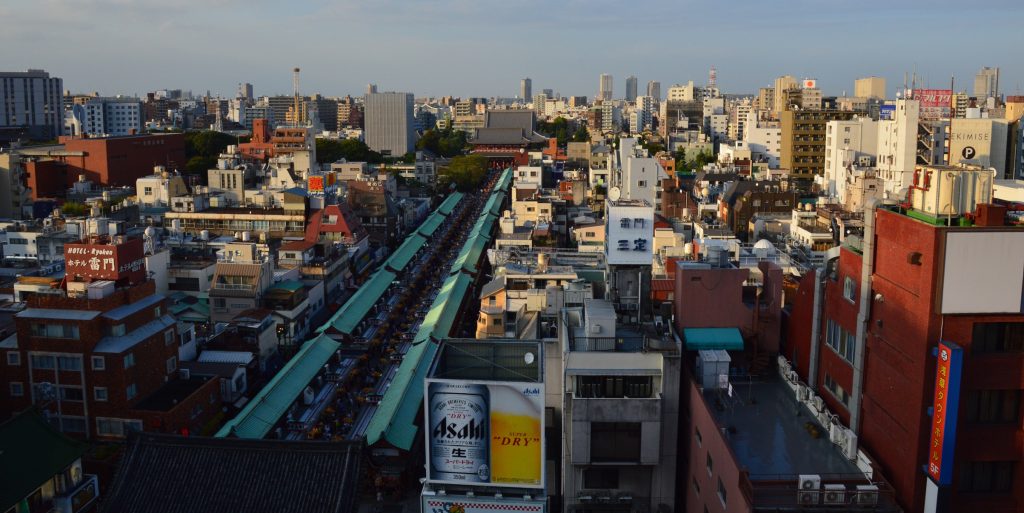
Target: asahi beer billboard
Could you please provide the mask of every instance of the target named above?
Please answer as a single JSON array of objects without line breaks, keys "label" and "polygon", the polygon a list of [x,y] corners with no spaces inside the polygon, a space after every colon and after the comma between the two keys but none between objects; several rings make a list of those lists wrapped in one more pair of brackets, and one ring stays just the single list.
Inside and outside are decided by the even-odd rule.
[{"label": "asahi beer billboard", "polygon": [[426,408],[427,480],[438,483],[479,484],[493,486],[540,488],[544,486],[543,463],[543,385],[537,383],[471,382],[460,380],[428,380],[425,392]]},{"label": "asahi beer billboard", "polygon": [[545,513],[545,503],[540,500],[506,499],[500,500],[456,498],[448,498],[433,496],[422,496],[422,512],[427,513],[505,513],[509,512],[532,513]]}]

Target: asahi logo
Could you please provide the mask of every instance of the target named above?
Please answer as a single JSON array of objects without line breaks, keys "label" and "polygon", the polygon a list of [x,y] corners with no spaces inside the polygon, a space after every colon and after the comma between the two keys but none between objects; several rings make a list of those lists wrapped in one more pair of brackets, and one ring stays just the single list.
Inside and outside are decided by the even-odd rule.
[{"label": "asahi logo", "polygon": [[475,418],[471,418],[468,422],[462,424],[455,422],[450,422],[446,415],[434,426],[433,431],[434,438],[465,440],[482,440],[485,436],[483,423],[478,423]]}]

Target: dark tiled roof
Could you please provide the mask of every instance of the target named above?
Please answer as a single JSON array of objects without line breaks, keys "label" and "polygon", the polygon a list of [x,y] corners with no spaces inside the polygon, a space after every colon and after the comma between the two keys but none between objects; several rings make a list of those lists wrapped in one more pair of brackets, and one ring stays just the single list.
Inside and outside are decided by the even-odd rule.
[{"label": "dark tiled roof", "polygon": [[355,511],[362,442],[318,442],[186,437],[157,434],[137,434],[130,439],[123,460],[104,504],[103,513],[141,511],[149,513],[248,513],[298,511],[305,513],[335,513]]},{"label": "dark tiled roof", "polygon": [[54,429],[33,409],[16,416],[0,425],[0,483],[0,508],[5,509],[14,505],[37,489],[54,476],[68,467],[85,452],[86,446],[65,436]]},{"label": "dark tiled roof", "polygon": [[485,112],[485,128],[515,128],[522,129],[523,132],[532,133],[535,128],[535,113],[531,110],[497,110]]}]

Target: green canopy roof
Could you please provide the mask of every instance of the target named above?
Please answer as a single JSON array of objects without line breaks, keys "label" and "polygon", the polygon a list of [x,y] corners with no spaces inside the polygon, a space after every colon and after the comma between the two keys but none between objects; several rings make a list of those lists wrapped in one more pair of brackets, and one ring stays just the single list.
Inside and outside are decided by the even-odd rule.
[{"label": "green canopy roof", "polygon": [[445,215],[450,214],[458,204],[461,200],[464,195],[460,192],[456,192],[449,195],[447,199],[435,210]]},{"label": "green canopy roof", "polygon": [[77,460],[86,451],[87,445],[69,438],[56,430],[34,410],[28,410],[0,424],[0,483],[0,509],[5,510],[16,505],[57,474],[63,471]]},{"label": "green canopy roof", "polygon": [[684,328],[684,337],[687,350],[711,350],[715,349],[730,350],[742,350],[744,347],[743,339],[738,328]]},{"label": "green canopy roof", "polygon": [[441,214],[437,212],[434,212],[421,224],[417,231],[421,235],[425,237],[431,237],[436,231],[444,222],[446,218]]},{"label": "green canopy roof", "polygon": [[401,246],[399,246],[386,262],[387,267],[396,272],[402,271],[426,242],[426,238],[418,234],[414,233],[406,237]]},{"label": "green canopy roof", "polygon": [[456,273],[465,270],[471,272],[475,272],[482,255],[488,245],[489,239],[487,236],[482,236],[478,234],[474,234],[464,245],[461,251],[452,265],[451,272]]},{"label": "green canopy roof", "polygon": [[214,436],[220,438],[234,436],[239,438],[256,439],[264,438],[271,429],[323,367],[341,344],[322,334],[306,342],[295,355],[246,405],[238,415],[224,425]]},{"label": "green canopy roof", "polygon": [[296,280],[289,280],[285,281],[279,282],[269,287],[272,289],[280,289],[287,290],[291,292],[297,291],[303,288],[304,284],[300,281]]},{"label": "green canopy roof", "polygon": [[380,298],[395,279],[395,273],[382,269],[364,283],[334,315],[323,325],[317,330],[320,334],[332,327],[341,333],[350,334],[361,321],[376,302]]}]

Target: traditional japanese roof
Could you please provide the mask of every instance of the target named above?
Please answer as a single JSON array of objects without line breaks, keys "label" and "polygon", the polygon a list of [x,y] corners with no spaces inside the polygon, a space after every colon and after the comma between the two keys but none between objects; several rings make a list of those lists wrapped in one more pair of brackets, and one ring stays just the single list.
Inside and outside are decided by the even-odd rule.
[{"label": "traditional japanese roof", "polygon": [[362,442],[325,442],[202,438],[146,433],[134,435],[130,438],[120,467],[104,503],[103,512],[145,511],[149,513],[235,513],[299,511],[305,513],[336,513],[356,511]]},{"label": "traditional japanese roof", "polygon": [[87,445],[71,439],[57,431],[34,410],[28,410],[0,424],[0,484],[0,509],[6,510],[12,507],[32,493],[55,475],[62,472],[79,458],[86,451]]}]

